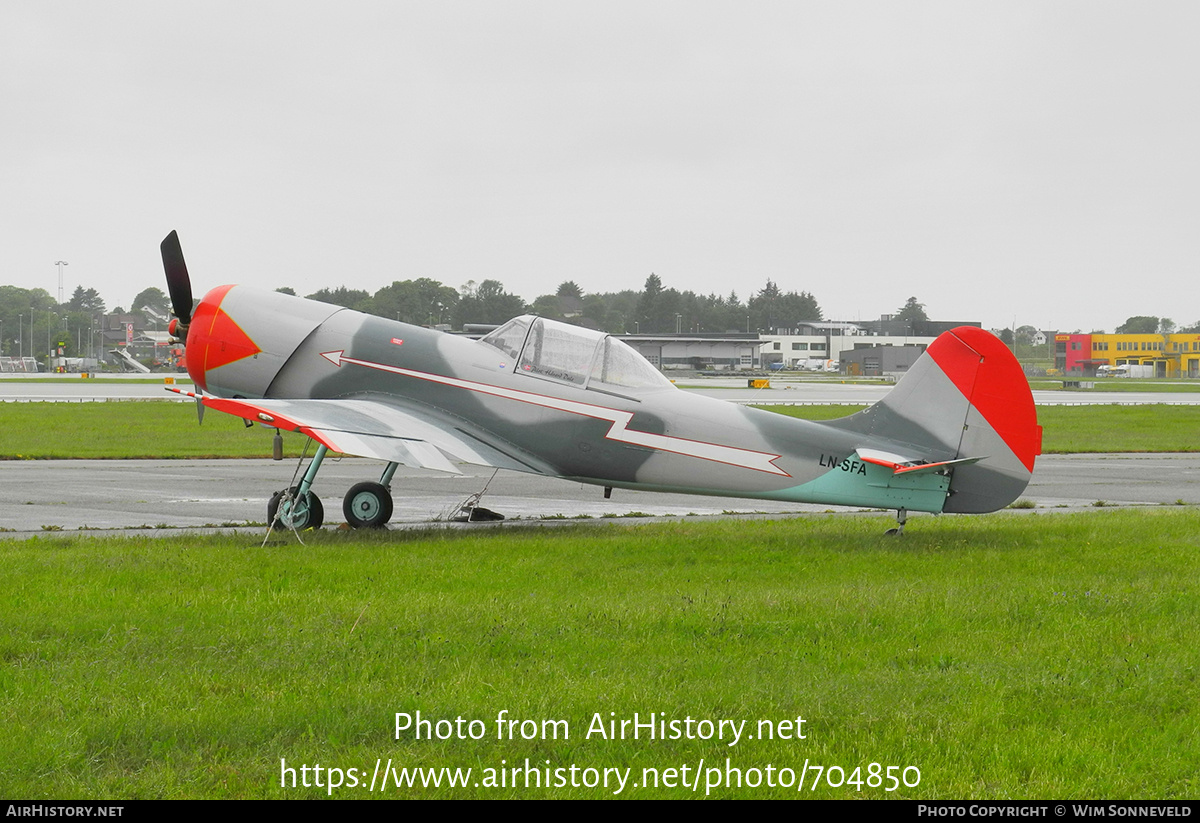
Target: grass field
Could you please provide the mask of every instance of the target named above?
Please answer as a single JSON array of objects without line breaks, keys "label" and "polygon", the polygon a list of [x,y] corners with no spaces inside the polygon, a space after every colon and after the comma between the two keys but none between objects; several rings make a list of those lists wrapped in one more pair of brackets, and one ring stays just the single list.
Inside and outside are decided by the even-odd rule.
[{"label": "grass field", "polygon": [[[259,426],[248,431],[239,418],[208,410],[201,426],[197,422],[196,410],[193,404],[156,401],[132,402],[102,403],[0,403],[0,459],[142,458],[271,457],[274,430]],[[298,457],[307,438],[284,432],[285,456]]]},{"label": "grass field", "polygon": [[[270,457],[273,430],[258,426],[249,432],[236,417],[209,411],[199,426],[192,404],[149,402],[69,404],[51,403],[0,403],[0,459],[259,457]],[[1200,450],[1200,406],[1039,406],[1038,416],[1044,431],[1044,453],[1183,452]],[[768,409],[787,415],[819,420],[845,416],[860,409],[852,406],[775,406]],[[297,457],[305,444],[302,436],[284,433],[287,457]]]},{"label": "grass field", "polygon": [[[1087,378],[1073,377],[1052,379],[1046,378],[1033,378],[1029,380],[1031,389],[1043,391],[1050,390],[1084,393],[1095,391],[1114,392],[1192,393],[1200,391],[1200,381],[1162,380],[1141,380],[1125,378]],[[1093,388],[1063,388],[1063,380],[1085,381],[1094,383]]]},{"label": "grass field", "polygon": [[[623,797],[693,797],[730,766],[762,786],[712,789],[717,797],[1100,798],[1188,798],[1200,794],[1200,705],[1196,700],[1200,638],[1200,544],[1194,511],[1156,510],[925,518],[902,539],[883,538],[889,516],[819,516],[775,522],[722,522],[307,535],[304,547],[284,537],[259,550],[260,535],[131,539],[43,538],[0,544],[7,582],[0,590],[0,698],[6,730],[0,745],[0,792],[30,798],[319,797],[325,788],[280,788],[282,757],[303,783],[302,766],[343,769],[337,797],[606,797],[610,788],[479,787],[500,764],[557,769],[629,769]],[[627,719],[634,714],[746,722],[741,740],[586,738],[592,720]],[[472,769],[467,787],[366,789],[378,758],[394,767]],[[425,720],[480,720],[484,739],[417,740],[407,729],[396,740],[395,713],[419,713]],[[557,739],[496,739],[497,715],[517,720],[566,720]],[[796,779],[806,761],[863,783],[832,788],[810,768],[803,789],[766,786],[768,764],[777,782]],[[879,785],[890,766],[919,768],[919,784],[888,793]],[[802,739],[759,739],[760,719],[780,733]],[[662,784],[701,774],[698,791]],[[645,788],[646,769],[659,770],[659,788]]]},{"label": "grass field", "polygon": [[[1037,411],[1039,423],[1043,429],[1043,453],[1174,452],[1200,452],[1200,406],[1141,405],[1137,406],[1087,405],[1083,406],[1038,406]],[[823,420],[845,416],[866,407],[826,406],[764,406],[770,411],[806,419]]]}]

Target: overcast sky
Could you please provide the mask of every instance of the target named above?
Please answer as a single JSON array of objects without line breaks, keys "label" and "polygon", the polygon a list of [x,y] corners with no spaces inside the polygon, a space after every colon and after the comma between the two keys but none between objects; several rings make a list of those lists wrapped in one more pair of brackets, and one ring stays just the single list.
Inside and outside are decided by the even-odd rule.
[{"label": "overcast sky", "polygon": [[64,259],[67,298],[78,284],[99,289],[111,309],[163,280],[157,244],[171,229],[179,230],[197,294],[228,281],[306,293],[340,285],[373,291],[393,281],[428,276],[452,286],[493,277],[529,301],[571,278],[587,292],[639,289],[652,271],[669,287],[748,297],[770,278],[786,290],[811,290],[829,319],[874,319],[916,296],[934,318],[1109,332],[1129,315],[1167,315],[1182,324],[1199,320],[1200,5],[1193,2],[701,2],[305,2],[72,2],[3,0],[0,11],[0,283],[57,291],[56,260]]}]

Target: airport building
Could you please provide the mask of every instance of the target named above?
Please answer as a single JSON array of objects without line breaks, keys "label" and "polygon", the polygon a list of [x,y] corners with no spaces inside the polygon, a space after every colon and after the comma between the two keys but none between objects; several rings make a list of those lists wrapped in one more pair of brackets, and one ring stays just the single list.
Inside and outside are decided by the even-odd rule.
[{"label": "airport building", "polygon": [[836,370],[843,363],[859,362],[859,368],[866,368],[866,358],[846,358],[849,353],[860,350],[894,347],[915,349],[916,353],[910,359],[877,353],[872,358],[872,368],[882,369],[885,359],[891,374],[897,371],[903,359],[913,360],[943,332],[959,326],[982,326],[978,321],[919,321],[911,323],[892,320],[888,315],[876,321],[801,323],[792,335],[764,334],[760,357],[763,368],[810,370],[828,370],[831,360]]},{"label": "airport building", "polygon": [[840,373],[852,376],[881,376],[898,378],[904,375],[915,363],[924,352],[927,347],[923,344],[901,346],[886,345],[855,349],[843,352],[840,359]]},{"label": "airport building", "polygon": [[759,367],[757,362],[759,349],[765,340],[757,334],[693,334],[615,335],[633,348],[653,365],[664,371],[678,370],[751,370]]},{"label": "airport building", "polygon": [[1193,333],[1181,334],[1060,334],[1055,336],[1055,366],[1066,374],[1090,376],[1118,373],[1118,367],[1138,367],[1139,376],[1200,378],[1200,335]]},{"label": "airport building", "polygon": [[1080,376],[1095,376],[1095,370],[1099,364],[1091,362],[1091,334],[1055,334],[1055,367],[1064,374]]}]

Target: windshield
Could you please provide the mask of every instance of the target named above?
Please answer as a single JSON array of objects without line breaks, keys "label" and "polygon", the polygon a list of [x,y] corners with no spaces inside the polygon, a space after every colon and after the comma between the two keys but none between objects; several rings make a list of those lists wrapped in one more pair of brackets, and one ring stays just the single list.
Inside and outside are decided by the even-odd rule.
[{"label": "windshield", "polygon": [[625,343],[604,333],[542,318],[523,316],[513,320],[490,333],[480,341],[504,352],[518,361],[517,372],[550,379],[584,387],[594,384],[628,388],[664,388],[673,386],[655,367]]},{"label": "windshield", "polygon": [[491,345],[515,359],[519,353],[528,331],[530,323],[530,318],[524,317],[519,317],[512,320],[481,338],[481,342]]}]

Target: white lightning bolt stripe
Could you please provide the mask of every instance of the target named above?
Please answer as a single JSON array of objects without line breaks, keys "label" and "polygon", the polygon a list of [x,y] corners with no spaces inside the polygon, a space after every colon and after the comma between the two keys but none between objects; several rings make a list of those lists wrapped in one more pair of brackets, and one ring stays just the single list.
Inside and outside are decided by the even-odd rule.
[{"label": "white lightning bolt stripe", "polygon": [[343,350],[321,353],[322,357],[337,366],[347,363],[494,396],[611,422],[612,426],[606,434],[606,439],[741,467],[786,477],[791,476],[773,463],[780,455],[628,429],[634,413],[591,404],[506,388],[352,358],[344,356]]}]

